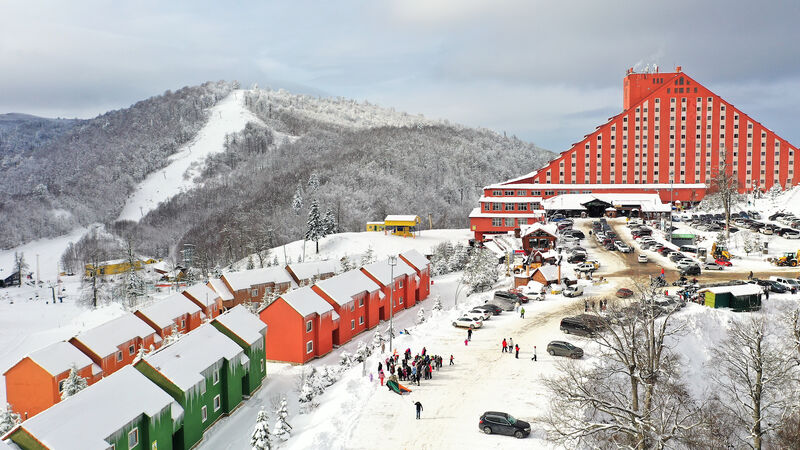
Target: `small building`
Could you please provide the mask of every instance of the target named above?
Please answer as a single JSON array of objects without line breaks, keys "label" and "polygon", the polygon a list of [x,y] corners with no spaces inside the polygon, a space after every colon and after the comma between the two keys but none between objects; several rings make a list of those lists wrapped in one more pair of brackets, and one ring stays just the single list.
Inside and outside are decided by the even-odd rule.
[{"label": "small building", "polygon": [[688,233],[671,233],[671,243],[677,246],[695,246],[696,237],[694,234]]},{"label": "small building", "polygon": [[[97,275],[113,275],[128,272],[131,268],[131,261],[128,259],[118,259],[112,260],[97,263]],[[141,259],[135,259],[133,262],[133,266],[134,270],[141,270],[146,262]],[[94,270],[94,266],[91,264],[85,264],[85,277],[91,277]],[[149,258],[145,260],[155,263],[156,261]]]},{"label": "small building", "polygon": [[[221,308],[231,308],[236,305],[234,305],[234,296],[225,283],[220,279],[210,279],[207,286],[215,292],[219,296]],[[192,294],[189,298],[193,298]]]},{"label": "small building", "polygon": [[703,293],[705,300],[704,305],[713,308],[730,308],[736,311],[755,311],[760,309],[762,300],[763,288],[756,284],[748,284],[721,286],[706,288],[698,290],[698,294]]},{"label": "small building", "polygon": [[[223,300],[219,293],[206,285],[200,284],[195,284],[185,289],[182,294],[200,308],[205,318],[211,319],[217,317],[222,311]],[[232,301],[232,295],[225,289]],[[213,280],[218,282],[220,280]]]},{"label": "small building", "polygon": [[202,320],[205,316],[199,306],[185,296],[179,293],[175,293],[148,306],[141,308],[133,313],[149,325],[158,333],[160,337],[165,338],[176,330],[182,334],[185,334],[201,325]]},{"label": "small building", "polygon": [[558,254],[556,251],[552,250],[543,251],[539,249],[532,249],[532,253],[530,253],[527,259],[526,263],[528,267],[533,268],[539,267],[546,264],[556,264],[558,259]]},{"label": "small building", "polygon": [[370,232],[375,231],[383,231],[385,230],[385,226],[384,222],[372,221],[374,222],[367,222],[366,225],[366,231]]},{"label": "small building", "polygon": [[383,297],[381,287],[361,271],[356,269],[345,272],[326,280],[320,281],[310,288],[331,305],[340,318],[340,326],[333,331],[333,344],[338,346],[348,342],[358,334],[377,325],[380,320],[380,307]]},{"label": "small building", "polygon": [[430,272],[431,264],[429,259],[416,250],[413,249],[399,254],[398,257],[414,269],[418,278],[418,281],[416,289],[415,301],[419,302],[426,299],[430,293]]},{"label": "small building", "polygon": [[6,399],[12,410],[20,415],[24,419],[30,418],[61,401],[61,392],[63,388],[63,383],[73,366],[79,375],[85,379],[90,386],[100,380],[103,374],[101,368],[88,357],[69,343],[61,341],[38,350],[23,358],[4,373],[6,386]]},{"label": "small building", "polygon": [[339,317],[331,305],[310,287],[302,287],[283,294],[258,313],[261,321],[267,324],[270,336],[266,344],[266,356],[268,360],[288,362],[301,364],[331,351],[333,347],[333,333],[339,326]]},{"label": "small building", "polygon": [[262,382],[266,376],[266,336],[268,327],[255,315],[249,311],[244,306],[240,305],[222,314],[212,321],[211,325],[240,346],[249,360],[249,369],[243,378],[243,394],[249,396],[261,387]]},{"label": "small building", "polygon": [[[188,450],[197,444],[202,438],[205,431],[219,418],[232,412],[243,400],[243,379],[249,368],[249,360],[241,347],[210,324],[204,324],[175,342],[147,355],[137,361],[134,367],[159,387],[168,393],[184,410],[183,425],[173,438],[173,448]],[[108,399],[114,398],[111,394]]]},{"label": "small building", "polygon": [[544,265],[533,270],[531,273],[528,281],[535,281],[544,285],[548,285],[565,282],[563,281],[569,279],[575,280],[574,272],[569,268],[558,265]]},{"label": "small building", "polygon": [[41,449],[64,450],[150,449],[167,450],[173,449],[173,432],[182,426],[183,409],[165,392],[132,367],[126,367],[16,426],[7,434],[6,438],[25,450]]},{"label": "small building", "polygon": [[520,236],[525,254],[529,255],[536,250],[545,252],[556,247],[557,237],[557,228],[555,224],[551,223],[548,224],[538,223],[527,225],[523,225],[520,229]]},{"label": "small building", "polygon": [[15,271],[10,274],[0,279],[0,288],[10,287],[14,286],[18,286],[20,282],[19,271]]},{"label": "small building", "polygon": [[316,281],[333,277],[336,273],[340,266],[340,262],[335,260],[323,260],[289,264],[285,268],[295,283],[299,286],[312,284]]},{"label": "small building", "polygon": [[268,267],[263,268],[227,273],[221,276],[221,280],[234,297],[233,301],[228,303],[223,300],[223,306],[229,309],[236,305],[248,302],[261,302],[266,292],[273,292],[282,293],[287,291],[292,287],[293,279],[283,267]]},{"label": "small building", "polygon": [[399,236],[414,237],[414,235],[419,233],[421,220],[419,216],[413,215],[387,215],[384,221],[384,231]]},{"label": "small building", "polygon": [[381,287],[385,296],[383,304],[385,305],[380,308],[380,316],[381,320],[388,320],[390,316],[390,308],[387,307],[390,300],[394,302],[391,313],[395,314],[404,309],[414,306],[416,302],[416,290],[418,280],[414,269],[400,258],[397,258],[396,264],[393,268],[389,264],[388,260],[379,261],[363,266],[360,270]]},{"label": "small building", "polygon": [[125,366],[131,364],[136,357],[138,350],[156,348],[161,345],[162,339],[153,328],[132,313],[127,313],[121,316],[86,331],[70,339],[69,342],[85,354],[102,369],[104,376],[108,376]]}]

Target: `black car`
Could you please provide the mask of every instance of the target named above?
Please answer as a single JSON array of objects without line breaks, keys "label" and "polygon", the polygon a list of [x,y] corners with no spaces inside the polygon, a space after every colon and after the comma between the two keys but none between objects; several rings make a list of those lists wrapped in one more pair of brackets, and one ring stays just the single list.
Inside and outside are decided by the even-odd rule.
[{"label": "black car", "polygon": [[494,315],[498,315],[502,313],[503,309],[500,307],[494,304],[490,303],[486,303],[486,304],[478,306],[473,309],[477,309],[484,310],[491,312]]},{"label": "black car", "polygon": [[495,291],[494,296],[497,299],[502,299],[508,301],[516,302],[517,301],[517,297],[514,293],[507,291]]},{"label": "black car", "polygon": [[565,341],[551,341],[547,347],[547,352],[552,356],[564,356],[577,359],[581,358],[584,354],[583,350],[579,347],[577,347],[570,343]]},{"label": "black car", "polygon": [[520,439],[528,436],[531,431],[531,427],[529,423],[515,418],[509,414],[501,412],[491,411],[486,411],[480,418],[478,426],[480,430],[487,434],[499,434],[513,436]]},{"label": "black car", "polygon": [[568,263],[572,263],[585,262],[586,260],[586,255],[581,253],[576,253],[571,255],[570,255],[567,260]]},{"label": "black car", "polygon": [[699,266],[700,265],[692,265],[685,268],[680,271],[681,275],[686,276],[690,276],[699,275],[701,274],[701,270]]}]

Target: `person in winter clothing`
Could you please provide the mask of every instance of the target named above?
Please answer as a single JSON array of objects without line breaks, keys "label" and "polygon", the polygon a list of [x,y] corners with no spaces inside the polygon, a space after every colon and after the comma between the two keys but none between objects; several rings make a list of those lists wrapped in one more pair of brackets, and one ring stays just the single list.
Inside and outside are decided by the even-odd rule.
[{"label": "person in winter clothing", "polygon": [[384,382],[385,375],[383,371],[379,371],[379,373],[378,378],[379,376],[381,386],[383,386]]},{"label": "person in winter clothing", "polygon": [[533,361],[537,361],[536,345],[535,347],[534,345],[533,349],[534,349],[533,353],[533,357],[531,358]]},{"label": "person in winter clothing", "polygon": [[468,346],[469,339],[465,339],[464,344],[465,342],[465,346]]},{"label": "person in winter clothing", "polygon": [[470,342],[471,341],[472,331],[471,327],[470,329],[467,330],[467,338]]},{"label": "person in winter clothing", "polygon": [[379,360],[378,365],[378,372],[381,372],[383,367],[382,368],[382,364]]},{"label": "person in winter clothing", "polygon": [[421,412],[423,409],[423,408],[422,404],[418,401],[414,403],[416,410],[416,419],[419,420],[420,418]]},{"label": "person in winter clothing", "polygon": [[509,338],[508,341],[508,347],[509,355],[514,347],[513,338]]},{"label": "person in winter clothing", "polygon": [[516,345],[515,348],[515,356],[517,360],[519,356],[519,350],[520,350],[518,345]]},{"label": "person in winter clothing", "polygon": [[507,342],[505,338],[504,338],[502,342],[502,352],[507,352]]},{"label": "person in winter clothing", "polygon": [[450,365],[454,365],[454,358],[452,354],[451,353],[450,360]]},{"label": "person in winter clothing", "polygon": [[523,306],[520,310],[520,317],[523,318],[524,318],[525,312],[525,310]]}]

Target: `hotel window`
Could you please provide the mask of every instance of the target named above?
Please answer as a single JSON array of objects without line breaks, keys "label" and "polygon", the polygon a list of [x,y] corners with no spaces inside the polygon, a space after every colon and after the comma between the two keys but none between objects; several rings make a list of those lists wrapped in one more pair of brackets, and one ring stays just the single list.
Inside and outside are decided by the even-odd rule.
[{"label": "hotel window", "polygon": [[514,209],[514,204],[512,203],[506,203],[505,206],[505,210],[508,211],[513,211]]},{"label": "hotel window", "polygon": [[359,307],[363,307],[364,305],[364,300],[362,297],[359,301]]},{"label": "hotel window", "polygon": [[307,333],[312,331],[313,327],[312,322],[311,320],[308,320],[306,324],[306,331]]},{"label": "hotel window", "polygon": [[308,341],[306,345],[307,351],[307,353],[312,353],[313,349],[313,341]]},{"label": "hotel window", "polygon": [[492,218],[492,226],[495,227],[502,227],[502,218]]},{"label": "hotel window", "polygon": [[351,330],[354,330],[355,328],[355,319],[352,319],[351,322]]},{"label": "hotel window", "polygon": [[534,196],[538,196],[541,195],[541,191],[532,191],[532,195]]},{"label": "hotel window", "polygon": [[500,203],[492,203],[492,210],[495,211],[501,211],[502,209],[502,204]]},{"label": "hotel window", "polygon": [[493,190],[492,193],[493,196],[500,196],[502,195],[502,191],[500,190]]},{"label": "hotel window", "polygon": [[514,195],[514,191],[512,190],[506,190],[505,192],[504,190],[504,195],[507,196],[512,196]]},{"label": "hotel window", "polygon": [[359,325],[363,325],[364,324],[364,320],[363,316],[360,316],[359,319]]},{"label": "hotel window", "polygon": [[517,196],[524,196],[526,195],[526,191],[522,190],[518,190],[517,192]]},{"label": "hotel window", "polygon": [[528,204],[526,203],[522,203],[518,204],[518,209],[521,211],[527,211],[528,209]]},{"label": "hotel window", "polygon": [[506,218],[505,221],[505,226],[508,227],[513,227],[514,225],[514,218]]}]

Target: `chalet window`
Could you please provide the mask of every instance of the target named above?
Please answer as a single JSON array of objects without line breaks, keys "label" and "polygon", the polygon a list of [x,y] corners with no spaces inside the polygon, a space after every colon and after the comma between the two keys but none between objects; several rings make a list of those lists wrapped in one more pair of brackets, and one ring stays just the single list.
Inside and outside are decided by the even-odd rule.
[{"label": "chalet window", "polygon": [[118,351],[117,354],[117,362],[121,362],[123,359],[123,355],[122,351]]},{"label": "chalet window", "polygon": [[359,325],[363,325],[364,324],[364,320],[363,316],[359,316]]},{"label": "chalet window", "polygon": [[502,208],[501,204],[499,203],[492,203],[492,210],[495,211],[500,211]]},{"label": "chalet window", "polygon": [[359,307],[363,307],[364,305],[364,300],[362,297],[359,301]]},{"label": "chalet window", "polygon": [[403,303],[403,297],[399,297],[399,304],[402,305]]},{"label": "chalet window", "polygon": [[403,288],[403,282],[401,279],[399,282],[399,288]]},{"label": "chalet window", "polygon": [[311,332],[312,330],[312,321],[310,320],[308,320],[306,324],[306,332]]},{"label": "chalet window", "polygon": [[537,196],[541,195],[541,191],[531,191],[532,195]]},{"label": "chalet window", "polygon": [[206,406],[202,406],[201,410],[201,414],[202,422],[203,422],[207,421],[208,417],[207,411],[207,407]]},{"label": "chalet window", "polygon": [[63,391],[64,385],[67,380],[65,379],[60,381],[59,380],[58,389],[59,387],[59,392],[61,392]]},{"label": "chalet window", "polygon": [[186,327],[186,323],[185,319],[182,319],[181,322],[181,328],[185,328]]},{"label": "chalet window", "polygon": [[502,227],[502,218],[492,218],[492,227]]},{"label": "chalet window", "polygon": [[212,375],[213,380],[213,384],[215,385],[219,383],[220,379],[219,369],[215,369]]},{"label": "chalet window", "polygon": [[221,405],[221,398],[219,394],[218,395],[214,397],[213,401],[214,411],[218,411],[220,409]]},{"label": "chalet window", "polygon": [[508,227],[513,227],[514,225],[514,218],[506,218],[505,221],[505,226]]},{"label": "chalet window", "polygon": [[506,190],[505,192],[504,190],[504,195],[507,196],[512,196],[514,195],[514,191],[512,190]]},{"label": "chalet window", "polygon": [[251,294],[252,297],[254,297],[258,296],[258,289],[252,289]]},{"label": "chalet window", "polygon": [[526,195],[526,191],[522,190],[518,190],[517,192],[517,196],[524,196]]},{"label": "chalet window", "polygon": [[493,196],[500,196],[502,195],[502,191],[500,190],[493,190],[492,193]]},{"label": "chalet window", "polygon": [[508,211],[513,211],[514,209],[514,204],[512,203],[506,203],[505,206],[505,210]]},{"label": "chalet window", "polygon": [[308,341],[306,345],[307,354],[308,353],[312,353],[313,349],[313,343],[312,341]]},{"label": "chalet window", "polygon": [[355,321],[353,318],[351,321],[351,330],[354,330],[355,328]]},{"label": "chalet window", "polygon": [[129,355],[134,355],[135,351],[135,347],[134,345],[130,345],[129,348]]},{"label": "chalet window", "polygon": [[128,433],[128,445],[129,449],[131,449],[137,446],[139,442],[138,427],[133,429]]},{"label": "chalet window", "polygon": [[527,211],[528,209],[528,204],[526,203],[521,203],[518,205],[518,209],[521,211]]}]

